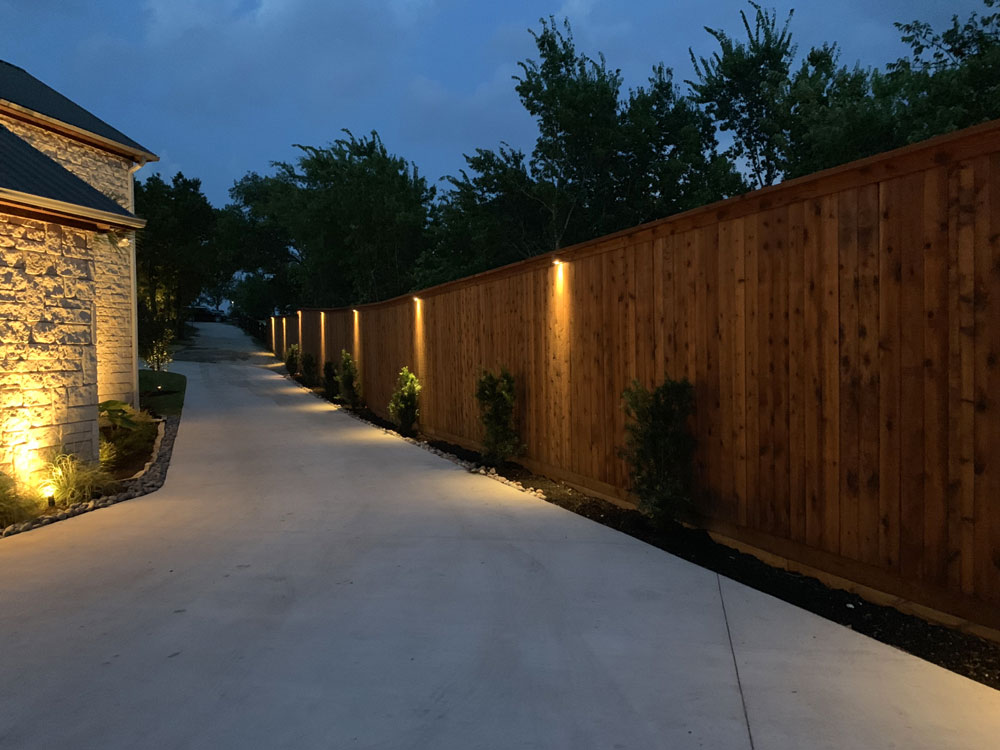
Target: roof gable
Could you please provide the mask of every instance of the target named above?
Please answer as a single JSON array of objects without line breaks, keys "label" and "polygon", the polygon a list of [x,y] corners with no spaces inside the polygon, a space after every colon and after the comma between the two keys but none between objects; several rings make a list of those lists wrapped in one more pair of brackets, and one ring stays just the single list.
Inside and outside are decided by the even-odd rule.
[{"label": "roof gable", "polygon": [[139,226],[145,223],[117,203],[5,128],[0,125],[0,197],[29,205],[42,205],[36,198],[41,198],[47,207],[54,208],[63,212],[91,219],[100,218],[110,223],[132,226]]},{"label": "roof gable", "polygon": [[60,122],[125,147],[129,150],[147,154],[155,160],[155,156],[147,149],[20,68],[0,59],[0,100],[4,100],[22,108]]}]

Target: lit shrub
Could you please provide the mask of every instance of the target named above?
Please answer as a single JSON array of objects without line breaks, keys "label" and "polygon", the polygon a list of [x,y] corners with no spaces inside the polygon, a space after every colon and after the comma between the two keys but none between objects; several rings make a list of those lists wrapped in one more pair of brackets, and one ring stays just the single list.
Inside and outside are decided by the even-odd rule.
[{"label": "lit shrub", "polygon": [[170,344],[173,338],[173,333],[166,329],[161,335],[150,342],[143,355],[143,359],[150,370],[158,372],[167,370],[168,366],[173,360],[170,348]]},{"label": "lit shrub", "polygon": [[89,463],[72,454],[58,454],[46,466],[44,471],[45,475],[42,484],[57,504],[66,505],[88,501],[97,495],[112,491],[117,484],[107,471],[98,464]]},{"label": "lit shrub", "polygon": [[332,400],[337,397],[340,391],[337,376],[337,372],[335,364],[331,361],[326,361],[323,366],[323,376],[324,394],[327,399]]},{"label": "lit shrub", "polygon": [[416,375],[410,372],[408,367],[404,366],[398,375],[396,389],[392,395],[387,408],[393,421],[404,435],[412,435],[414,431],[414,425],[419,421],[419,395],[422,388]]},{"label": "lit shrub", "polygon": [[487,463],[499,466],[523,449],[515,421],[516,384],[513,376],[503,367],[498,375],[484,369],[477,383],[476,398],[479,404],[481,422],[483,429],[483,457]]},{"label": "lit shrub", "polygon": [[695,443],[686,423],[693,410],[694,394],[692,385],[685,379],[681,381],[668,380],[651,392],[635,381],[623,392],[623,405],[627,417],[625,446],[621,453],[629,465],[632,487],[638,497],[640,510],[658,521],[675,519],[687,509],[690,503],[691,465]]},{"label": "lit shrub", "polygon": [[99,449],[99,462],[101,466],[107,470],[113,469],[119,461],[119,451],[114,443],[102,436],[101,435]]},{"label": "lit shrub", "polygon": [[317,385],[318,377],[318,371],[317,362],[315,356],[308,352],[301,354],[301,361],[300,365],[302,381],[305,386],[312,388]]},{"label": "lit shrub", "polygon": [[350,352],[342,349],[341,356],[341,361],[336,378],[341,398],[352,407],[360,406],[361,398],[358,382],[358,371]]},{"label": "lit shrub", "polygon": [[285,366],[289,375],[293,376],[297,374],[299,370],[299,357],[300,351],[297,344],[292,344],[285,350]]}]

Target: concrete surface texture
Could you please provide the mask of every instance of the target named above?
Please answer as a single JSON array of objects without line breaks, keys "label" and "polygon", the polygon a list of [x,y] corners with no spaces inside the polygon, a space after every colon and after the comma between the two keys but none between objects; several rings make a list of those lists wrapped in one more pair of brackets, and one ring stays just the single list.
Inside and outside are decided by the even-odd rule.
[{"label": "concrete surface texture", "polygon": [[260,353],[233,327],[203,323],[199,351],[174,367],[189,377],[187,401],[166,485],[157,493],[0,541],[0,748],[287,748],[482,749],[827,748],[987,749],[1000,738],[1000,693],[893,649],[484,477],[350,418],[282,377],[273,357]]}]

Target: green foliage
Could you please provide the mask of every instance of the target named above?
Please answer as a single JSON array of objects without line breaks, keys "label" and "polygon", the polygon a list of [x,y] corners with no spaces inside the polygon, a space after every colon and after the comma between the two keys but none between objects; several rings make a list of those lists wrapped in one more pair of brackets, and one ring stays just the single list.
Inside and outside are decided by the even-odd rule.
[{"label": "green foliage", "polygon": [[100,422],[114,428],[118,428],[126,430],[133,430],[137,428],[137,423],[133,418],[134,410],[130,405],[125,402],[118,400],[107,400],[99,403],[98,408],[98,414]]},{"label": "green foliage", "polygon": [[339,395],[339,385],[336,366],[333,361],[326,361],[323,366],[323,376],[324,394],[326,398],[331,400]]},{"label": "green foliage", "polygon": [[95,496],[112,491],[118,485],[100,464],[89,463],[72,454],[58,454],[45,466],[43,484],[51,491],[53,500],[59,505],[69,505],[80,502],[87,502]]},{"label": "green foliage", "polygon": [[341,350],[341,360],[336,377],[340,396],[352,408],[358,407],[361,402],[361,397],[358,379],[358,372],[357,367],[350,352]]},{"label": "green foliage", "polygon": [[698,58],[689,50],[697,81],[688,81],[696,102],[703,105],[722,130],[733,132],[733,143],[726,153],[733,159],[746,161],[757,187],[774,184],[784,172],[790,114],[788,104],[789,71],[796,52],[789,29],[793,11],[789,13],[782,28],[778,28],[776,14],[751,1],[755,12],[753,27],[743,10],[740,15],[747,37],[746,43],[732,39],[725,31],[706,27],[706,31],[718,41],[720,49],[710,58]]},{"label": "green foliage", "polygon": [[212,240],[217,214],[201,190],[200,180],[187,178],[179,171],[168,184],[155,172],[143,182],[135,181],[135,213],[147,220],[147,225],[136,237],[136,256],[139,338],[143,358],[151,348],[154,341],[161,341],[166,331],[182,337],[187,307],[196,301],[204,289],[218,284],[232,276],[233,269],[225,267]]},{"label": "green foliage", "polygon": [[312,388],[316,386],[318,382],[318,371],[317,362],[315,356],[307,351],[301,354],[301,362],[300,366],[301,370],[302,381],[305,386]]},{"label": "green foliage", "polygon": [[478,381],[475,394],[479,405],[483,436],[484,458],[489,464],[499,466],[522,450],[522,445],[516,425],[515,418],[516,387],[514,377],[503,367],[497,375],[484,369]]},{"label": "green foliage", "polygon": [[422,388],[416,375],[410,372],[408,367],[404,366],[398,375],[396,388],[391,397],[388,407],[389,414],[400,430],[403,435],[413,435],[414,427],[419,419],[419,395]]},{"label": "green foliage", "polygon": [[[803,175],[1000,117],[1000,13],[972,14],[964,23],[953,15],[951,25],[939,33],[921,21],[895,25],[912,52],[880,70],[841,66],[837,44],[824,44],[809,51],[793,73],[795,50],[789,29],[792,13],[779,29],[775,12],[750,2],[755,12],[753,25],[741,12],[747,42],[735,41],[722,30],[706,29],[719,43],[719,51],[710,58],[692,59],[698,81],[690,83],[693,97],[715,121],[721,130],[733,132],[733,145],[726,154],[747,164],[757,187]],[[983,0],[986,8],[997,9],[999,0]]]},{"label": "green foliage", "polygon": [[149,369],[156,372],[166,371],[169,365],[173,360],[170,344],[174,336],[173,332],[168,329],[163,329],[161,334],[140,347],[140,354]]},{"label": "green foliage", "polygon": [[695,442],[687,426],[687,421],[693,410],[694,398],[693,386],[686,380],[678,381],[668,380],[651,392],[635,381],[623,392],[623,405],[627,417],[625,446],[621,454],[629,464],[632,487],[638,497],[640,509],[649,516],[660,521],[678,518],[690,504],[691,465]]},{"label": "green foliage", "polygon": [[110,471],[116,466],[120,459],[119,452],[115,444],[102,436],[100,439],[99,450],[99,463],[105,469]]},{"label": "green foliage", "polygon": [[15,480],[0,471],[0,529],[12,524],[18,523],[28,520],[36,515],[39,509],[35,501],[19,493]]},{"label": "green foliage", "polygon": [[465,157],[469,170],[448,179],[451,186],[433,217],[433,246],[420,257],[418,282],[430,285],[516,261],[707,203],[743,191],[745,185],[730,161],[718,154],[713,122],[676,89],[670,68],[654,66],[647,86],[623,94],[621,72],[608,67],[602,55],[594,59],[578,51],[568,22],[560,27],[553,18],[541,20],[541,30],[532,33],[539,59],[521,61],[516,89],[523,105],[538,125],[538,136],[530,156],[503,143],[497,150],[479,149]]},{"label": "green foliage", "polygon": [[99,406],[99,427],[101,436],[100,453],[100,464],[108,469],[128,464],[138,458],[144,458],[149,455],[157,433],[156,423],[147,412],[137,410],[124,402],[116,401],[105,401]]},{"label": "green foliage", "polygon": [[298,344],[292,344],[285,349],[285,366],[289,375],[294,376],[298,373],[300,364],[300,350]]}]

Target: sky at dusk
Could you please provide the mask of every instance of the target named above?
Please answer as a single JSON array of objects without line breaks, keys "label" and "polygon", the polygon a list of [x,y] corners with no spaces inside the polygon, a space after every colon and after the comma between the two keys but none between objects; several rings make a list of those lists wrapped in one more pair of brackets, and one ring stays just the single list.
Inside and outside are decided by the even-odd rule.
[{"label": "sky at dusk", "polygon": [[[228,201],[228,188],[247,171],[267,172],[271,161],[295,159],[294,143],[324,146],[349,127],[357,136],[378,130],[390,151],[413,161],[432,182],[464,167],[463,153],[505,142],[530,151],[536,130],[513,90],[518,61],[537,56],[528,28],[538,29],[540,17],[570,18],[579,50],[593,56],[602,51],[610,67],[622,69],[626,88],[644,84],[653,65],[661,61],[673,69],[678,84],[693,75],[687,48],[708,55],[717,47],[702,27],[711,25],[741,36],[739,10],[750,6],[740,1],[594,0],[478,2],[454,0],[9,0],[0,0],[0,22],[6,30],[0,58],[18,65],[158,154],[162,161],[144,168],[139,177],[158,171],[168,178],[178,171],[201,179],[206,196],[219,207]],[[825,41],[838,41],[844,63],[881,66],[907,52],[892,21],[928,20],[939,30],[956,12],[962,19],[985,8],[980,0],[811,0],[797,3],[763,3],[777,8],[780,18],[794,6],[793,35],[802,52]]]}]

